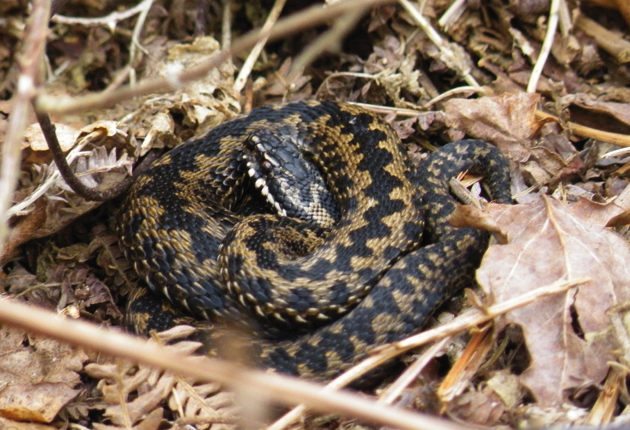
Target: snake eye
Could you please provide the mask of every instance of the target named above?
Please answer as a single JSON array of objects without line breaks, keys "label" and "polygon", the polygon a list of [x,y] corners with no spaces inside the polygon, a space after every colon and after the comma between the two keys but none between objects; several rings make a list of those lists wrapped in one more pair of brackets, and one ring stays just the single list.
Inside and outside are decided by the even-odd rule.
[{"label": "snake eye", "polygon": [[261,165],[262,169],[268,172],[272,170],[273,166],[272,163],[266,160],[261,163]]}]

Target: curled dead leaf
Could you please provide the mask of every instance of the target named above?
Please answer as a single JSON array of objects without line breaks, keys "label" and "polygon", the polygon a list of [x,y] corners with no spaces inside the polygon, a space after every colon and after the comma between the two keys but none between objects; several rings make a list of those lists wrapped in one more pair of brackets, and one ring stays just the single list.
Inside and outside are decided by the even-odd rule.
[{"label": "curled dead leaf", "polygon": [[599,210],[607,213],[611,210],[604,205],[583,202],[573,205],[568,205],[544,196],[531,204],[512,206],[492,205],[488,213],[508,234],[511,242],[507,245],[495,245],[490,247],[477,274],[479,284],[494,301],[501,302],[557,280],[590,276],[593,280],[567,293],[543,298],[526,307],[509,312],[501,324],[513,323],[522,327],[532,364],[520,377],[521,382],[528,387],[543,407],[562,403],[571,391],[577,388],[600,383],[606,375],[609,361],[613,360],[620,345],[612,330],[608,311],[614,306],[630,299],[630,250],[626,241],[614,232],[606,229],[592,212]]}]

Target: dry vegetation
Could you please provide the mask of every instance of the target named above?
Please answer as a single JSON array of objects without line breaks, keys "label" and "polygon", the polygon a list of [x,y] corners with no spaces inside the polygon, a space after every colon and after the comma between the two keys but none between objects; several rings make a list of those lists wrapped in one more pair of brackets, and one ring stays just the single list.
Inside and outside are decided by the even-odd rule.
[{"label": "dry vegetation", "polygon": [[[370,425],[410,429],[517,428],[628,423],[630,347],[627,313],[630,296],[630,248],[618,231],[627,223],[630,152],[630,4],[625,0],[332,1],[325,7],[310,1],[176,0],[110,1],[72,0],[54,2],[49,25],[48,1],[5,0],[0,3],[0,140],[2,147],[0,185],[0,263],[0,428],[83,429],[233,428],[239,419],[246,428],[261,428],[279,417],[278,405],[307,404],[274,424],[272,428],[349,428]],[[381,350],[333,385],[339,387],[391,356],[403,355],[407,367],[368,396],[324,391],[315,384],[238,368],[230,363],[190,356],[199,344],[183,340],[193,329],[182,327],[157,335],[147,343],[121,334],[125,297],[137,280],[118,247],[111,226],[119,198],[94,201],[76,194],[60,177],[34,113],[50,114],[70,166],[85,187],[106,193],[127,178],[138,161],[175,146],[198,133],[259,105],[312,98],[358,102],[385,116],[403,138],[414,162],[419,163],[433,147],[466,136],[490,140],[511,160],[515,206],[489,205],[484,211],[462,210],[456,222],[485,226],[502,239],[488,250],[477,276],[479,282],[439,312],[428,331]],[[48,311],[25,309],[23,302]]]}]

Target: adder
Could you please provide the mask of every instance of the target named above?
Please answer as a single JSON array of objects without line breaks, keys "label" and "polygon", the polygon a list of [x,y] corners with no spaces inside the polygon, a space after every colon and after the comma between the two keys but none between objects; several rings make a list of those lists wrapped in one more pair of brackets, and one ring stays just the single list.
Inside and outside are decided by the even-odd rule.
[{"label": "adder", "polygon": [[[255,364],[276,371],[318,379],[329,379],[366,356],[371,348],[400,339],[422,328],[435,307],[470,283],[487,245],[487,234],[470,228],[453,229],[447,219],[457,203],[449,191],[448,180],[465,169],[483,173],[495,201],[510,202],[508,164],[496,148],[480,140],[465,140],[444,145],[415,168],[391,126],[368,110],[348,104],[310,101],[263,107],[218,126],[203,137],[186,142],[163,156],[136,180],[121,209],[117,227],[123,250],[151,291],[160,294],[180,311],[213,324],[239,322],[259,334],[252,347]],[[151,295],[142,296],[131,303],[130,312],[137,332],[169,323],[171,318]]]}]

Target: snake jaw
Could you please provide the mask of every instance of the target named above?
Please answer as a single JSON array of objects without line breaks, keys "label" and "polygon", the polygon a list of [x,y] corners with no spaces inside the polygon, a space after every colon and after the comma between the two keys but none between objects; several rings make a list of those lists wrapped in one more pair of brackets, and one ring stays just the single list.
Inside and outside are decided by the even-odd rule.
[{"label": "snake jaw", "polygon": [[243,139],[247,174],[256,188],[278,215],[284,217],[296,218],[323,227],[331,227],[339,218],[337,205],[320,173],[314,165],[306,159],[299,144],[286,136],[282,138],[266,129],[254,129]]}]

